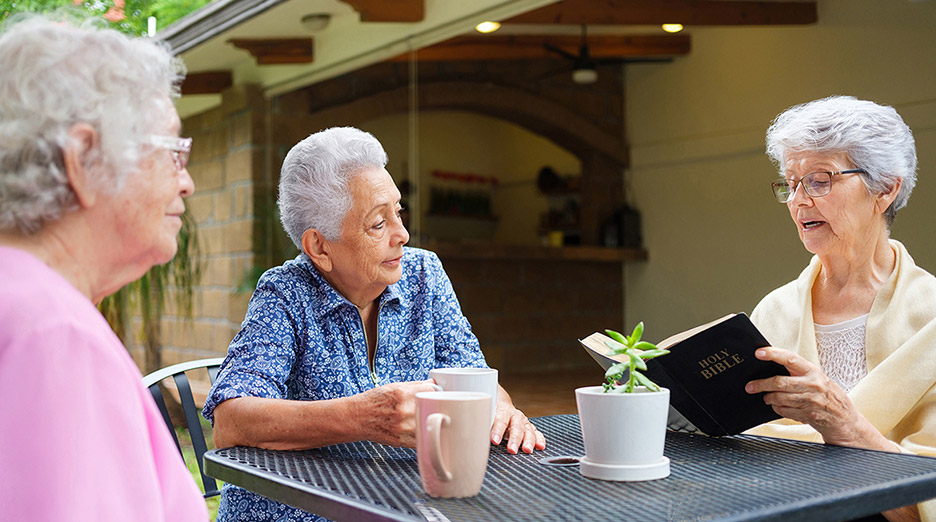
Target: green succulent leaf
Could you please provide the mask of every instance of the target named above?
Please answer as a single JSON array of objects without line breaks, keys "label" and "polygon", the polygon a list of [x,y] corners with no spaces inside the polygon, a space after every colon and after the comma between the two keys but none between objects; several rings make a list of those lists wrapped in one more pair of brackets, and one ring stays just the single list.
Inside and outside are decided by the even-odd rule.
[{"label": "green succulent leaf", "polygon": [[644,375],[638,372],[635,372],[635,377],[637,381],[648,389],[652,391],[660,391],[660,387]]},{"label": "green succulent leaf", "polygon": [[625,336],[618,332],[613,330],[605,330],[605,333],[614,340],[621,344],[626,345],[630,344]]},{"label": "green succulent leaf", "polygon": [[631,352],[629,355],[631,363],[631,366],[636,368],[640,370],[647,370],[647,365],[641,357],[635,353]]},{"label": "green succulent leaf", "polygon": [[643,322],[639,322],[635,327],[631,336],[630,336],[633,343],[637,343],[641,338],[644,330],[644,326]]},{"label": "green succulent leaf", "polygon": [[654,349],[653,350],[649,350],[642,353],[640,357],[645,360],[655,358],[660,356],[670,354],[670,350]]},{"label": "green succulent leaf", "polygon": [[610,349],[612,354],[620,354],[625,352],[628,348],[627,346],[617,342],[613,341],[606,340],[605,345]]},{"label": "green succulent leaf", "polygon": [[627,369],[629,365],[625,363],[617,363],[608,368],[605,374],[605,378],[615,378],[616,381]]},{"label": "green succulent leaf", "polygon": [[644,351],[647,351],[657,349],[656,345],[645,341],[641,341],[636,343],[633,347],[633,349]]}]

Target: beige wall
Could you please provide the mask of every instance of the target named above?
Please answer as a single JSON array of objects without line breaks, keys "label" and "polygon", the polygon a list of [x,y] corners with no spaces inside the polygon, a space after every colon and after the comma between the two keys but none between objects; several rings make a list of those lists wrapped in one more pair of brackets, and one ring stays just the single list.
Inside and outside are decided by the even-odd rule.
[{"label": "beige wall", "polygon": [[[550,164],[560,175],[580,174],[580,163],[576,157],[548,140],[508,121],[463,111],[427,111],[419,114],[419,165],[423,212],[428,211],[431,171],[438,170],[495,177],[501,182],[492,193],[492,209],[499,219],[490,239],[499,244],[539,245],[538,227],[540,214],[547,210],[548,200],[536,190],[535,181],[539,168]],[[360,126],[373,134],[383,143],[389,157],[388,170],[398,183],[406,179],[408,167],[408,114],[398,114],[371,121]]]},{"label": "beige wall", "polygon": [[651,260],[626,266],[626,325],[645,320],[649,339],[659,340],[674,332],[731,312],[750,311],[764,294],[798,275],[810,258],[799,241],[786,209],[773,200],[767,185],[777,174],[763,151],[764,132],[774,116],[789,106],[833,94],[848,94],[894,106],[914,131],[920,162],[919,181],[907,208],[899,213],[891,236],[904,242],[920,265],[936,273],[936,244],[932,236],[936,186],[936,2],[913,2],[906,0],[819,0],[819,24],[803,27],[736,28],[691,28],[693,52],[668,64],[630,65],[627,70],[627,127],[633,162],[626,178],[632,190],[630,201],[643,213],[643,238]]}]

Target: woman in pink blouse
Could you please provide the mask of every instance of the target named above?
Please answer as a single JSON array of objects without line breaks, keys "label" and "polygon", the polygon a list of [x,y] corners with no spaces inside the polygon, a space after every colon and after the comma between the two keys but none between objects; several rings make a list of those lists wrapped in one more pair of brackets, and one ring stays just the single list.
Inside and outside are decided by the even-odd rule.
[{"label": "woman in pink blouse", "polygon": [[185,198],[194,191],[193,182],[185,168],[191,140],[179,138],[180,121],[170,100],[181,77],[178,64],[164,47],[151,40],[128,37],[94,23],[77,24],[35,16],[4,22],[0,40],[0,325],[0,520],[188,521],[207,520],[206,505],[180,457],[135,364],[95,307],[95,303],[175,255]]}]

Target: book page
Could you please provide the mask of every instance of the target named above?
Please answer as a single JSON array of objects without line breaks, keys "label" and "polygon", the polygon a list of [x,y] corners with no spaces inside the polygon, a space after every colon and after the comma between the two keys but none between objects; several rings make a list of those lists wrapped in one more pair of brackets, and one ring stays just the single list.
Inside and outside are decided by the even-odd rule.
[{"label": "book page", "polygon": [[606,369],[615,362],[629,362],[629,358],[623,354],[614,355],[611,349],[604,343],[609,342],[616,344],[620,344],[609,337],[603,334],[596,332],[583,339],[580,339],[580,343],[589,351],[593,358]]},{"label": "book page", "polygon": [[656,346],[661,349],[668,349],[679,342],[713,326],[729,319],[738,314],[732,313],[710,322],[693,328],[673,335],[657,343]]}]

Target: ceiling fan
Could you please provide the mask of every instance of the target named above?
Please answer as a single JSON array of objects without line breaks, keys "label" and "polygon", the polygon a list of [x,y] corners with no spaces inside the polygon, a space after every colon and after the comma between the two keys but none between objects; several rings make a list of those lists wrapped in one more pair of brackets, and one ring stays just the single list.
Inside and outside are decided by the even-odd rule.
[{"label": "ceiling fan", "polygon": [[595,60],[590,55],[587,39],[587,32],[586,25],[581,25],[581,43],[579,49],[578,54],[574,55],[560,48],[548,43],[544,44],[545,48],[550,51],[558,54],[573,61],[572,76],[573,82],[580,84],[590,84],[596,82],[598,78],[596,65],[602,63],[619,62],[619,59],[605,59]]},{"label": "ceiling fan", "polygon": [[548,51],[558,54],[572,61],[572,79],[574,83],[583,85],[595,83],[598,78],[597,65],[650,62],[655,63],[672,61],[672,58],[658,58],[654,57],[644,58],[627,58],[621,57],[593,58],[590,53],[588,42],[586,25],[581,25],[581,43],[577,54],[572,54],[563,49],[548,43],[543,44]]}]

